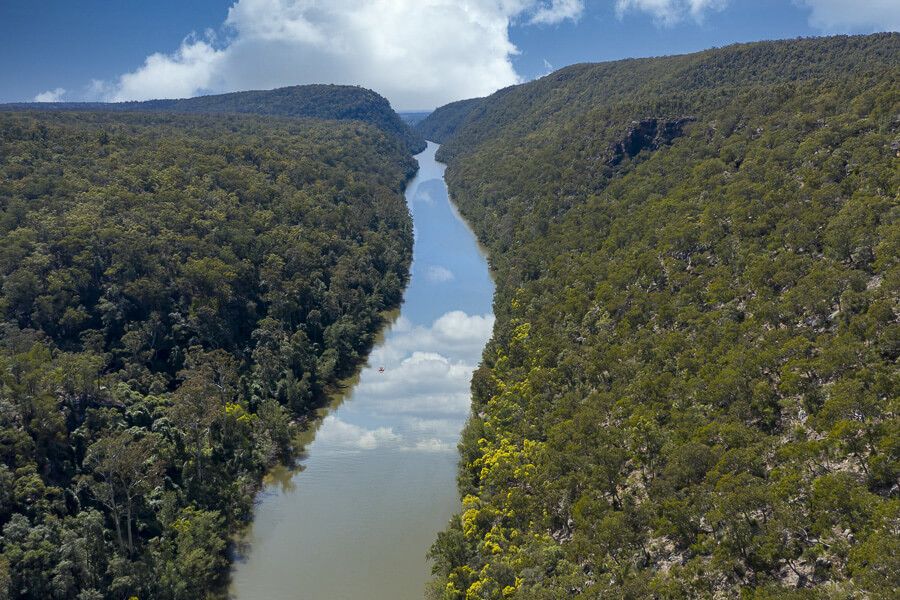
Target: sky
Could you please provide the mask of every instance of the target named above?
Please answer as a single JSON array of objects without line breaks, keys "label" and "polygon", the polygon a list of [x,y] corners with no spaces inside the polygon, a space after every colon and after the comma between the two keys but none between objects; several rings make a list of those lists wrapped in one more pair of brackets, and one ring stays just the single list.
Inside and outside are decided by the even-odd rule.
[{"label": "sky", "polygon": [[397,110],[427,110],[454,100],[486,95],[502,87],[533,79],[570,64],[689,52],[738,42],[835,34],[900,30],[900,0],[190,0],[38,0],[0,0],[0,102],[41,101],[114,101],[180,97],[309,83],[359,84],[383,94]]}]

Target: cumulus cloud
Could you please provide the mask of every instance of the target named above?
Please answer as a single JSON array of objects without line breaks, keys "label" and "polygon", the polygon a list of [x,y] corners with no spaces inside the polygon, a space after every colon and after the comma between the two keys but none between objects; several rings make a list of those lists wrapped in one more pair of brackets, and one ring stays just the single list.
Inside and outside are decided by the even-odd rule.
[{"label": "cumulus cloud", "polygon": [[482,347],[491,334],[494,322],[494,315],[469,315],[462,311],[451,311],[438,318],[432,325],[432,330],[439,339],[455,343],[462,343],[473,342]]},{"label": "cumulus cloud", "polygon": [[473,0],[463,3],[453,0],[237,0],[231,7],[223,26],[226,39],[219,43],[213,35],[187,37],[177,50],[150,55],[140,67],[100,87],[109,90],[102,99],[137,100],[165,97],[181,97],[245,89],[260,89],[307,83],[359,84],[382,93],[399,109],[434,107],[457,99],[480,96],[521,81],[510,60],[517,51],[508,34],[511,23],[552,24],[578,19],[584,10],[584,0]]},{"label": "cumulus cloud", "polygon": [[444,283],[452,281],[455,278],[453,272],[445,267],[438,265],[429,265],[426,270],[426,278],[433,283]]},{"label": "cumulus cloud", "polygon": [[888,31],[900,31],[900,3],[896,0],[858,0],[851,2],[847,0],[798,0],[798,4],[809,8],[810,12],[809,21],[812,26],[826,32]]},{"label": "cumulus cloud", "polygon": [[64,96],[66,93],[66,89],[59,87],[53,90],[49,90],[38,94],[34,97],[34,102],[58,102],[62,101]]},{"label": "cumulus cloud", "polygon": [[[153,98],[179,98],[191,96],[202,90],[214,89],[220,78],[218,73],[223,65],[227,53],[216,49],[207,41],[190,36],[174,54],[156,53],[148,57],[141,68],[133,72],[124,74],[114,86],[111,96],[112,101],[143,100]],[[93,83],[102,89],[103,82]]]},{"label": "cumulus cloud", "polygon": [[718,11],[724,9],[727,4],[728,0],[616,0],[616,12],[621,19],[628,11],[640,11],[651,15],[658,24],[669,26],[674,25],[688,17],[700,23],[709,11]]}]

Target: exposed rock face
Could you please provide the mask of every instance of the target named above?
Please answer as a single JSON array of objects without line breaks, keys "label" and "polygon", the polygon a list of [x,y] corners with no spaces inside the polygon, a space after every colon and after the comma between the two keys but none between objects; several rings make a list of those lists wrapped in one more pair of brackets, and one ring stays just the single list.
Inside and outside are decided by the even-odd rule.
[{"label": "exposed rock face", "polygon": [[673,120],[660,120],[656,118],[650,118],[639,121],[633,121],[631,127],[626,134],[623,140],[610,146],[611,157],[607,161],[608,166],[615,166],[619,164],[627,157],[634,157],[643,150],[655,150],[665,145],[671,144],[673,140],[683,134],[683,128],[686,123],[696,121],[695,117],[683,117]]}]

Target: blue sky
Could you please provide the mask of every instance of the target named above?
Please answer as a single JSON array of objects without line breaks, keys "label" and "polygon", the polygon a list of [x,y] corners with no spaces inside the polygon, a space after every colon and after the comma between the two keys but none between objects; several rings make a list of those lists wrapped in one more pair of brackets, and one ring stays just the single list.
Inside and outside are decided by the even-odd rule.
[{"label": "blue sky", "polygon": [[79,0],[3,0],[0,4],[0,101],[60,100],[115,100],[189,96],[206,93],[316,82],[355,83],[383,92],[398,109],[426,109],[452,100],[484,94],[572,63],[687,52],[736,42],[841,33],[863,33],[900,28],[900,0],[466,0],[191,0]]},{"label": "blue sky", "polygon": [[556,68],[575,63],[684,53],[741,42],[823,35],[823,31],[809,24],[809,9],[784,0],[732,1],[726,10],[707,12],[700,21],[688,17],[670,26],[659,22],[650,12],[630,12],[618,17],[613,2],[592,2],[579,22],[567,21],[553,27],[513,27],[510,37],[522,53],[512,60],[520,72],[531,77],[546,70],[544,59]]}]

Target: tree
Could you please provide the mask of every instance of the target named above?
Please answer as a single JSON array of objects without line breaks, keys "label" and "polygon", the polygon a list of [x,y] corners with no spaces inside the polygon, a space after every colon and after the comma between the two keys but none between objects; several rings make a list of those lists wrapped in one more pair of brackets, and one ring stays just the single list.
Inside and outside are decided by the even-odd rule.
[{"label": "tree", "polygon": [[166,559],[162,576],[161,587],[176,600],[191,600],[203,597],[205,591],[213,587],[215,580],[220,577],[227,564],[224,552],[226,546],[224,520],[217,511],[204,511],[189,506],[180,511],[167,532],[162,543],[162,551]]},{"label": "tree", "polygon": [[223,407],[220,403],[216,388],[203,376],[191,376],[180,386],[174,395],[174,404],[168,412],[177,428],[182,432],[193,455],[196,482],[202,485],[203,477],[203,456],[208,446],[211,428],[220,418],[224,411]]},{"label": "tree", "polygon": [[197,386],[208,387],[215,392],[222,407],[233,400],[237,392],[238,374],[238,362],[233,355],[222,349],[217,349],[210,351],[204,351],[200,348],[191,348],[187,354],[185,362],[185,369],[178,373],[185,381],[198,380]]},{"label": "tree", "polygon": [[[120,550],[132,556],[135,550],[133,531],[134,514],[143,496],[161,483],[161,466],[156,455],[157,441],[152,435],[141,436],[134,431],[125,431],[103,438],[90,446],[83,466],[88,473],[82,480],[97,501],[107,508],[114,523]],[[125,528],[124,535],[122,529],[123,520]]]},{"label": "tree", "polygon": [[12,582],[10,574],[9,562],[4,555],[0,554],[0,600],[10,600],[12,597],[12,589],[11,591]]}]

